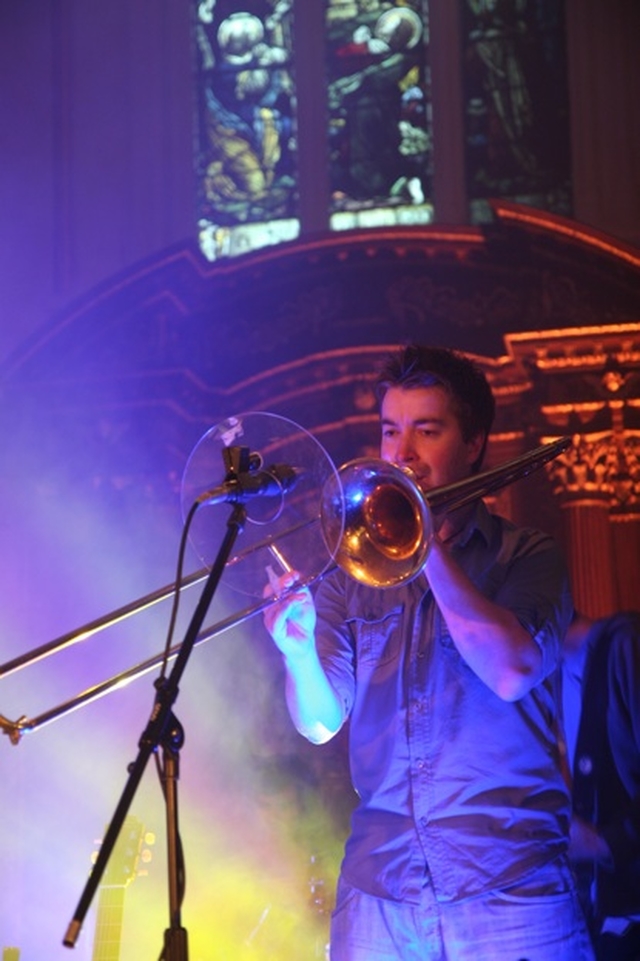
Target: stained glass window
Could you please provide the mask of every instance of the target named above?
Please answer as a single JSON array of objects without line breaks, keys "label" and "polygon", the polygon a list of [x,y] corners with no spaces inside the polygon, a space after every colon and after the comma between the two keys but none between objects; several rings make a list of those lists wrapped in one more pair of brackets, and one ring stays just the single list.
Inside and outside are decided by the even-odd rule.
[{"label": "stained glass window", "polygon": [[[563,0],[193,0],[198,79],[197,179],[199,246],[210,260],[237,255],[317,231],[427,224],[451,214],[444,209],[452,196],[456,199],[454,217],[460,217],[466,200],[470,224],[490,219],[489,199],[500,198],[572,216],[569,107]],[[438,129],[448,135],[434,144],[431,94],[441,110]],[[434,167],[439,175],[434,197]],[[449,169],[456,183],[446,182]]]},{"label": "stained glass window", "polygon": [[206,0],[195,4],[198,83],[197,176],[198,184],[198,225],[200,246],[209,260],[231,256],[294,238],[299,234],[295,94],[292,28],[293,0]]},{"label": "stained glass window", "polygon": [[427,223],[433,219],[430,73],[428,63],[428,4],[419,0],[393,4],[376,0],[352,2],[328,0],[326,11],[326,53],[330,179],[330,227],[335,230],[382,225]]},{"label": "stained glass window", "polygon": [[462,63],[465,109],[466,188],[471,222],[479,222],[487,218],[487,198],[500,197],[565,215],[571,215],[569,124],[569,104],[564,24],[564,0],[460,0],[463,52]]}]

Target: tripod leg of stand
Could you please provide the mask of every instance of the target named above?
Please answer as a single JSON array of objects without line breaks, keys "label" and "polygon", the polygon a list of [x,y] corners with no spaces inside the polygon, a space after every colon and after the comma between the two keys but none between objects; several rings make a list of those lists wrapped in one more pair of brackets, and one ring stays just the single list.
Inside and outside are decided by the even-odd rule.
[{"label": "tripod leg of stand", "polygon": [[185,929],[172,927],[166,930],[165,935],[164,947],[162,957],[163,961],[167,961],[175,959],[187,959],[188,955],[187,940],[187,933]]},{"label": "tripod leg of stand", "polygon": [[184,893],[184,864],[180,840],[178,816],[178,795],[177,786],[179,778],[179,752],[184,742],[184,733],[180,722],[172,714],[166,737],[163,741],[163,767],[162,780],[165,799],[167,835],[168,877],[170,926],[165,933],[162,961],[188,961],[188,944],[187,931],[181,926],[181,906]]},{"label": "tripod leg of stand", "polygon": [[[185,669],[212,599],[236,538],[244,524],[246,512],[242,504],[236,504],[228,522],[226,535],[211,570],[173,667],[168,678],[161,677],[155,682],[156,696],[151,716],[139,742],[138,756],[133,764],[129,766],[129,776],[113,817],[106,832],[95,863],[63,940],[64,945],[71,948],[75,946],[85,916],[117,838],[150,756],[165,739],[165,734],[172,731],[175,719],[171,714],[171,708],[177,697],[179,681]],[[186,938],[176,933],[175,942],[181,945],[182,954],[174,957],[186,960]],[[173,961],[173,955],[166,954],[167,961]],[[170,946],[174,936],[166,936]]]}]

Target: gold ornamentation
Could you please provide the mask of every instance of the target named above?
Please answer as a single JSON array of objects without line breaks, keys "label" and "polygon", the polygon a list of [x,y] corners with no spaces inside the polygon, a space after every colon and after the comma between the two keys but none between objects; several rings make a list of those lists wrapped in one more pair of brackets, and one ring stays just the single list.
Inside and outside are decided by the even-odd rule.
[{"label": "gold ornamentation", "polygon": [[594,435],[575,434],[569,448],[545,467],[553,485],[553,492],[565,501],[578,499],[603,500],[613,509],[626,508],[640,504],[640,431],[625,431],[624,434],[610,432]]}]

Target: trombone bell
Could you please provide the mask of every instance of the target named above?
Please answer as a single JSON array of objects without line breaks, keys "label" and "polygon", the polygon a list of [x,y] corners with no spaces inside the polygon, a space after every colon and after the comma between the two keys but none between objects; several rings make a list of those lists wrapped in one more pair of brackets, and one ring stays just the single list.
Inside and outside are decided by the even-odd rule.
[{"label": "trombone bell", "polygon": [[[419,572],[426,560],[432,527],[431,516],[426,502],[411,476],[393,465],[382,460],[361,458],[348,462],[338,471],[340,486],[330,483],[324,492],[321,507],[321,519],[324,533],[329,543],[339,543],[334,555],[335,563],[355,580],[377,587],[390,587],[411,579]],[[342,537],[337,537],[343,524]]]},{"label": "trombone bell", "polygon": [[376,458],[360,458],[347,462],[338,471],[338,480],[330,479],[323,493],[321,504],[321,522],[327,543],[339,544],[334,556],[335,563],[354,579],[374,587],[392,587],[411,580],[422,570],[426,561],[434,528],[433,515],[451,512],[478,500],[539,469],[570,446],[571,440],[566,437],[537,448],[494,469],[424,493],[420,489],[411,472]]}]

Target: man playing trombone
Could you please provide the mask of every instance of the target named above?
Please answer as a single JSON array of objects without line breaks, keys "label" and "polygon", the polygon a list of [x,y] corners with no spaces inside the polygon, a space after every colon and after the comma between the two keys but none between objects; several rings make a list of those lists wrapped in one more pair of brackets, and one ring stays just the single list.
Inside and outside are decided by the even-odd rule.
[{"label": "man playing trombone", "polygon": [[[406,582],[383,589],[350,578],[341,569],[326,576],[313,598],[307,589],[289,592],[265,611],[265,623],[285,661],[287,706],[297,730],[315,744],[327,741],[349,720],[350,766],[358,801],[344,853],[331,928],[331,961],[591,961],[593,956],[567,859],[570,801],[558,745],[555,673],[572,606],[564,562],[551,537],[530,529],[521,529],[488,511],[479,494],[475,502],[448,512],[432,534],[423,569]],[[494,399],[483,372],[467,358],[448,350],[413,345],[391,353],[378,375],[382,459],[412,472],[422,493],[466,479],[480,470],[494,415]],[[295,587],[295,574],[284,574],[277,590]]]}]

